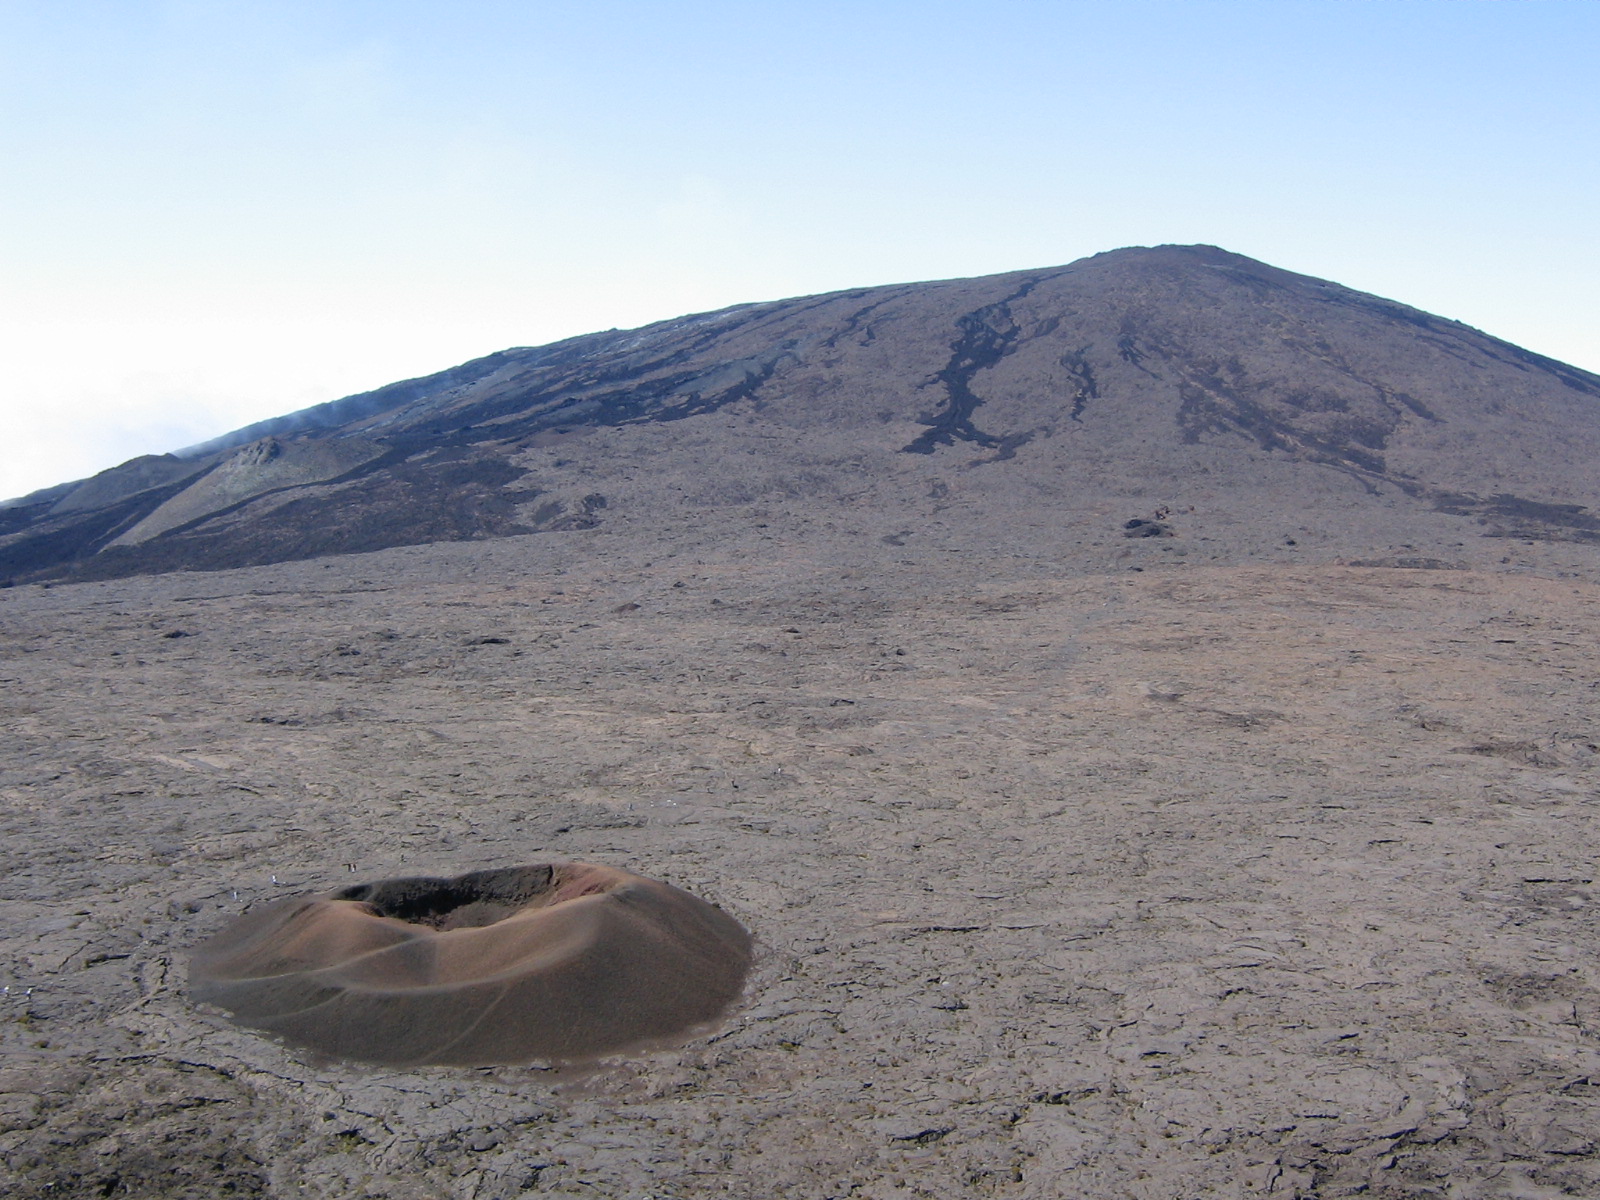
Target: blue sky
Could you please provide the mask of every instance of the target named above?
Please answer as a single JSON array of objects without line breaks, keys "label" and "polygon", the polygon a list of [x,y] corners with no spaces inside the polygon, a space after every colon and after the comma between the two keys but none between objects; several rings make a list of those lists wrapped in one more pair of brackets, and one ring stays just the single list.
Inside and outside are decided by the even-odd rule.
[{"label": "blue sky", "polygon": [[0,0],[0,497],[82,476],[140,453],[175,449],[249,422],[501,349],[737,303],[848,287],[1051,265],[1130,243],[1205,242],[1440,312],[1560,359],[1600,372],[1600,5],[1586,0],[890,0],[635,0],[318,0]]}]

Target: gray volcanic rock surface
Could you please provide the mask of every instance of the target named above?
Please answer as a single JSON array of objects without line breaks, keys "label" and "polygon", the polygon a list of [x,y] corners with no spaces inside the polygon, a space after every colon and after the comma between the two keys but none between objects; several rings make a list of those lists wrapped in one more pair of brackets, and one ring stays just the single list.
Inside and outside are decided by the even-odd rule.
[{"label": "gray volcanic rock surface", "polygon": [[[1600,585],[1521,572],[1152,564],[1143,572],[1062,575],[1046,563],[875,544],[831,563],[751,561],[705,548],[643,560],[595,529],[225,572],[0,592],[4,995],[0,993],[0,1190],[11,1196],[530,1197],[546,1196],[1031,1197],[1594,1195],[1600,1188],[1600,952],[1593,847],[1600,838]],[[629,1057],[592,1072],[355,1069],[305,1058],[194,1006],[183,982],[187,953],[254,904],[367,879],[488,869],[544,859],[601,860],[665,880],[713,901],[756,934],[759,954],[744,1004],[718,1029],[681,1049]]]},{"label": "gray volcanic rock surface", "polygon": [[215,569],[412,544],[607,525],[669,540],[685,521],[770,529],[770,506],[784,507],[783,528],[827,542],[830,515],[865,508],[894,521],[887,534],[970,544],[1000,522],[1035,552],[1081,556],[1160,507],[1184,514],[1169,530],[1194,549],[1263,555],[1292,536],[1303,558],[1379,548],[1469,561],[1492,552],[1483,534],[1585,542],[1600,537],[1600,518],[1589,510],[1600,484],[1600,378],[1417,310],[1205,246],[1117,250],[1059,268],[976,279],[864,289],[733,309],[493,355],[453,369],[259,424],[180,459],[147,458],[0,508],[0,573],[13,579],[100,578],[181,568]]},{"label": "gray volcanic rock surface", "polygon": [[[1600,1195],[1600,949],[1593,847],[1600,842],[1600,548],[1593,539],[1597,380],[1438,318],[1203,247],[1114,252],[1060,270],[791,300],[504,355],[276,421],[191,457],[151,457],[1,509],[11,587],[0,591],[0,1189],[6,1196],[517,1200],[543,1196],[840,1198],[1549,1197]],[[610,864],[704,896],[755,934],[756,958],[742,1003],[691,1044],[570,1069],[356,1068],[320,1060],[237,1027],[187,993],[187,956],[256,904],[373,880],[577,860]]]}]

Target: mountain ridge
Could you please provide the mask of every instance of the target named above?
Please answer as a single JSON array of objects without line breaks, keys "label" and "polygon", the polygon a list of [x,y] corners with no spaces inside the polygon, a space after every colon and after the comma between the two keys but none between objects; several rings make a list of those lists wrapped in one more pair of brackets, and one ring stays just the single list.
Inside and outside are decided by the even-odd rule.
[{"label": "mountain ridge", "polygon": [[[1600,538],[1589,504],[1600,485],[1600,378],[1452,320],[1205,245],[1111,250],[1067,265],[981,277],[853,289],[752,304],[508,350],[255,424],[174,455],[145,457],[0,508],[0,576],[18,581],[106,577],[175,569],[214,569],[436,541],[593,529],[627,512],[662,536],[706,507],[726,509],[794,489],[781,480],[805,472],[816,510],[868,491],[877,510],[926,524],[942,489],[959,491],[1000,521],[1026,491],[1064,521],[1167,481],[1166,508],[1220,473],[1244,489],[1294,463],[1305,482],[1267,504],[1279,514],[1295,507],[1294,492],[1354,486],[1374,501],[1406,496],[1414,508],[1479,526],[1445,534],[1451,545],[1484,531],[1575,543]],[[631,459],[651,456],[692,482],[652,489]],[[690,462],[678,462],[684,421],[699,432]],[[1402,520],[1372,544],[1405,542]],[[716,493],[711,475],[745,481]]]}]

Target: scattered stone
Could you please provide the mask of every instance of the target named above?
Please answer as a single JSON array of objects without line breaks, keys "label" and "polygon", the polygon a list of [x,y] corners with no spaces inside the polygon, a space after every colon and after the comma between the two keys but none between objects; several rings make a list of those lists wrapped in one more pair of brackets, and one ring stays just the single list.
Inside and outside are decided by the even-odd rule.
[{"label": "scattered stone", "polygon": [[1129,538],[1168,537],[1176,536],[1172,527],[1162,521],[1139,518],[1127,520],[1123,527],[1123,536]]},{"label": "scattered stone", "polygon": [[868,1125],[876,1134],[892,1142],[911,1143],[918,1145],[929,1145],[946,1137],[953,1129],[953,1125],[934,1123],[925,1118],[908,1117],[874,1118]]}]

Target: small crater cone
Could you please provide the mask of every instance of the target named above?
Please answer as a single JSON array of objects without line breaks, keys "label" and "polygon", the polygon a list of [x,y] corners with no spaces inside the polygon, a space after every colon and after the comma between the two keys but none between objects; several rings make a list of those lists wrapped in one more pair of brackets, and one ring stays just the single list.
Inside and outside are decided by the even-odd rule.
[{"label": "small crater cone", "polygon": [[391,1065],[487,1066],[544,1060],[572,1062],[682,1038],[719,1017],[741,992],[751,959],[751,936],[738,922],[714,906],[667,884],[592,863],[558,863],[475,872],[451,878],[398,878],[278,901],[248,912],[192,953],[189,977],[192,998],[225,1009],[242,1024],[330,1056]]}]

